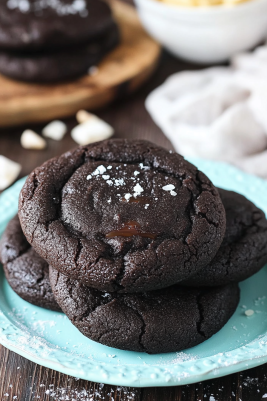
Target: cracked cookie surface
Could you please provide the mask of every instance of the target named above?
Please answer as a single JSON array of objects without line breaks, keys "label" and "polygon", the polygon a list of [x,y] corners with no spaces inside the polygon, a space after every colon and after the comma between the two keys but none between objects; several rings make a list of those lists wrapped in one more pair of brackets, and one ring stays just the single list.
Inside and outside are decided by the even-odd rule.
[{"label": "cracked cookie surface", "polygon": [[235,192],[218,189],[226,212],[226,233],[222,244],[214,259],[210,263],[187,280],[183,285],[194,286],[209,286],[224,285],[233,282],[238,282],[246,279],[260,270],[267,262],[267,221],[264,213],[251,202],[243,196]]},{"label": "cracked cookie surface", "polygon": [[227,286],[204,289],[191,289],[175,285],[171,287],[146,293],[132,294],[106,293],[90,288],[75,280],[70,279],[50,266],[50,281],[56,300],[73,324],[87,337],[108,346],[126,350],[153,353],[177,352],[194,346],[209,338],[223,327],[235,311],[239,300],[239,290],[238,285],[234,283]]},{"label": "cracked cookie surface", "polygon": [[110,140],[78,148],[61,156],[50,160],[32,172],[28,178],[20,194],[19,213],[22,228],[28,241],[51,266],[70,277],[99,290],[113,292],[143,292],[166,287],[185,279],[210,262],[219,249],[225,233],[225,211],[218,192],[207,177],[178,154],[169,152],[146,141]]},{"label": "cracked cookie surface", "polygon": [[50,284],[48,264],[37,254],[27,241],[21,229],[18,216],[15,216],[9,223],[0,242],[0,259],[3,265],[6,278],[12,289],[23,299],[30,303],[50,310],[59,311],[61,310],[54,298]]}]

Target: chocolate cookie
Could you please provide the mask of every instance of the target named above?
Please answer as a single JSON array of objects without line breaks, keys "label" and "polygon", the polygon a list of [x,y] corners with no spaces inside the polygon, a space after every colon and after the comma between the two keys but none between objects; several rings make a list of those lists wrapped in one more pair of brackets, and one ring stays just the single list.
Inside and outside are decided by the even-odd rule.
[{"label": "chocolate cookie", "polygon": [[148,291],[166,287],[185,279],[210,262],[217,252],[223,239],[225,230],[225,212],[218,191],[204,174],[178,154],[169,152],[162,148],[142,140],[134,141],[117,139],[105,141],[78,148],[59,157],[52,159],[33,171],[27,179],[20,194],[19,215],[23,231],[27,239],[41,256],[57,270],[94,288],[105,291],[136,292]]},{"label": "chocolate cookie", "polygon": [[251,202],[243,196],[234,192],[218,189],[225,208],[226,214],[226,231],[224,240],[218,252],[215,257],[209,264],[187,280],[184,284],[191,286],[209,286],[224,285],[233,282],[238,282],[246,279],[260,270],[267,262],[267,221],[263,212],[259,209]]},{"label": "chocolate cookie", "polygon": [[89,68],[99,63],[102,58],[119,43],[119,32],[117,27],[114,23],[106,34],[94,41],[89,43],[67,49],[59,50],[53,50],[48,52],[24,53],[11,52],[5,50],[0,52],[0,71],[1,73],[14,79],[32,82],[46,83],[62,81],[80,76],[87,73]]},{"label": "chocolate cookie", "polygon": [[40,50],[56,48],[58,49],[67,48],[75,44],[87,43],[91,40],[107,32],[113,23],[113,18],[110,8],[107,3],[100,0],[2,0],[0,3],[0,48],[13,49],[21,51],[26,50]]},{"label": "chocolate cookie", "polygon": [[15,216],[9,223],[0,242],[0,258],[3,265],[6,278],[12,289],[22,298],[28,302],[35,305],[56,311],[60,311],[60,308],[54,298],[51,288],[49,278],[49,271],[47,263],[38,255],[28,243],[21,229],[18,216]]},{"label": "chocolate cookie", "polygon": [[206,289],[190,289],[176,285],[171,287],[146,293],[134,294],[105,293],[95,290],[67,277],[50,267],[50,281],[56,300],[73,324],[87,337],[102,344],[120,349],[152,353],[177,352],[194,346],[204,341],[220,330],[232,315],[237,307],[239,299],[239,291],[237,283],[226,286]]}]

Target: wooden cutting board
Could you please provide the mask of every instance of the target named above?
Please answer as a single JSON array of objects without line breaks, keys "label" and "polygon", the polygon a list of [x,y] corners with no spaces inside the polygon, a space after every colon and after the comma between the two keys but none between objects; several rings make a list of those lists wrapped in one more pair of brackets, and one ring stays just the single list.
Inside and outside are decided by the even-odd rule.
[{"label": "wooden cutting board", "polygon": [[156,67],[160,54],[160,46],[148,36],[140,24],[137,13],[133,7],[117,0],[111,0],[110,4],[120,28],[122,39],[120,45],[106,57],[98,67],[97,73],[92,76],[87,75],[72,82],[49,85],[32,84],[15,81],[0,75],[0,127],[4,127],[36,122],[42,122],[73,115],[80,109],[94,110],[111,102],[122,94],[126,95],[139,87],[153,72]]}]

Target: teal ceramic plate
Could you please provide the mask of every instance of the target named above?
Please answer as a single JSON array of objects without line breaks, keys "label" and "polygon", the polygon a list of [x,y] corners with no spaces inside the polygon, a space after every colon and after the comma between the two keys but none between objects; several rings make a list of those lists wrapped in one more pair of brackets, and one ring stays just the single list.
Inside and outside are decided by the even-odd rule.
[{"label": "teal ceramic plate", "polygon": [[[267,267],[256,275],[241,284],[241,300],[235,314],[221,331],[205,342],[184,352],[153,355],[118,350],[98,344],[84,337],[68,320],[64,314],[49,311],[33,306],[22,300],[13,292],[7,283],[1,269],[0,276],[0,341],[4,346],[37,363],[70,375],[89,380],[117,385],[141,387],[158,386],[170,386],[191,383],[225,375],[261,364],[267,361]],[[216,185],[242,193],[255,203],[267,213],[267,182],[245,174],[234,168],[224,164],[199,160],[192,161],[211,178]],[[24,181],[22,179],[0,196],[0,234],[2,233],[8,221],[17,211],[18,194]],[[249,308],[255,311],[253,316],[247,317],[244,312]]]}]

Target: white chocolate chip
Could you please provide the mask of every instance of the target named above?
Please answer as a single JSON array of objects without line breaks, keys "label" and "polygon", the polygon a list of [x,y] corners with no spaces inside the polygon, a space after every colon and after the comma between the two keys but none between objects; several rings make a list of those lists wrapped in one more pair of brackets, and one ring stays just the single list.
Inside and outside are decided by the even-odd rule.
[{"label": "white chocolate chip", "polygon": [[167,184],[169,185],[165,185],[164,187],[161,188],[165,191],[171,191],[175,189],[175,186],[171,184]]},{"label": "white chocolate chip", "polygon": [[246,310],[245,312],[245,315],[249,317],[253,315],[254,314],[254,310],[248,309],[250,310]]},{"label": "white chocolate chip", "polygon": [[5,157],[0,155],[0,190],[3,190],[9,186],[15,181],[19,174],[21,170],[21,165],[17,163],[12,161],[9,159]]},{"label": "white chocolate chip", "polygon": [[21,136],[21,145],[26,149],[36,149],[40,150],[46,148],[46,141],[40,136],[35,132],[29,129],[28,129],[24,131]]},{"label": "white chocolate chip", "polygon": [[114,133],[114,129],[108,124],[102,120],[96,117],[97,118],[91,118],[83,123],[78,125],[71,131],[71,135],[74,141],[80,145],[84,145],[104,140],[110,138]]},{"label": "white chocolate chip", "polygon": [[110,177],[110,175],[102,175],[102,177],[104,180],[108,180]]},{"label": "white chocolate chip", "polygon": [[61,121],[57,120],[54,120],[46,126],[44,128],[42,131],[42,132],[45,137],[60,141],[62,139],[66,133],[67,131],[67,127],[65,123]]},{"label": "white chocolate chip", "polygon": [[78,123],[81,124],[91,119],[97,119],[99,118],[95,115],[85,110],[79,110],[76,114],[76,118]]}]

